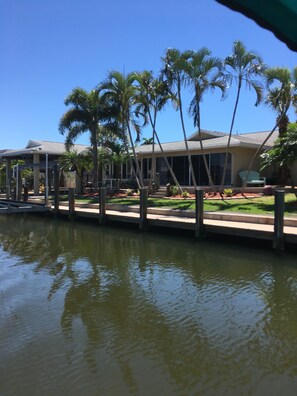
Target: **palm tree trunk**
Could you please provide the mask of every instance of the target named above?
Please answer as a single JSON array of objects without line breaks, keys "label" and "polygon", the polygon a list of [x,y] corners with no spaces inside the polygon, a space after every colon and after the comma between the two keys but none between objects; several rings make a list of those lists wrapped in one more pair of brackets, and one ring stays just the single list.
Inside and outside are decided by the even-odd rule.
[{"label": "palm tree trunk", "polygon": [[160,141],[156,131],[154,131],[155,133],[156,138],[162,154],[166,164],[175,184],[179,189],[182,194],[183,191],[175,175],[166,155]]},{"label": "palm tree trunk", "polygon": [[155,161],[155,131],[156,117],[157,113],[155,108],[154,113],[154,119],[152,124],[152,120],[150,110],[148,110],[148,112],[150,120],[151,125],[153,129],[152,140],[153,138],[152,145],[152,161],[151,166],[150,183],[149,182],[151,188],[154,179],[155,177],[156,172]]},{"label": "palm tree trunk", "polygon": [[141,189],[144,185],[143,183],[143,179],[139,165],[137,157],[135,150],[135,147],[132,139],[132,135],[130,127],[128,120],[127,121],[127,127],[129,135],[130,142],[133,153],[134,158],[136,167],[136,174],[138,174],[138,175],[139,180],[140,184]]},{"label": "palm tree trunk", "polygon": [[271,131],[262,143],[260,147],[258,148],[251,161],[246,174],[246,177],[243,183],[242,189],[242,193],[243,193],[246,186],[246,182],[248,178],[248,175],[255,160],[259,153],[263,148],[266,143],[278,127],[282,119],[286,114],[286,112],[284,112],[280,117],[277,122],[273,129]]},{"label": "palm tree trunk", "polygon": [[96,139],[92,141],[93,149],[92,148],[93,155],[93,183],[94,191],[97,192],[98,190],[98,150],[97,143]]},{"label": "palm tree trunk", "polygon": [[198,116],[198,130],[200,146],[204,163],[208,177],[211,188],[215,194],[216,191],[212,177],[210,171],[206,158],[206,156],[202,141],[201,127],[200,122],[200,106],[199,102],[197,102]]},{"label": "palm tree trunk", "polygon": [[124,131],[122,131],[122,136],[126,152],[128,156],[131,169],[134,177],[135,177],[138,189],[140,189],[141,185],[139,179],[135,170],[134,166],[129,149],[129,146],[127,140],[126,135]]},{"label": "palm tree trunk", "polygon": [[222,193],[225,182],[226,173],[227,167],[229,150],[230,146],[231,138],[232,135],[235,118],[239,101],[240,94],[242,82],[241,78],[239,78],[239,80],[237,94],[234,109],[228,138],[226,149],[226,154],[224,164],[222,179],[220,189],[220,193]]},{"label": "palm tree trunk", "polygon": [[181,96],[180,81],[178,81],[178,94],[179,108],[180,116],[182,127],[187,154],[188,158],[189,166],[191,174],[192,179],[195,189],[197,188],[197,185],[193,167],[191,155],[189,150],[187,138],[185,128],[183,114],[182,103]]},{"label": "palm tree trunk", "polygon": [[176,186],[178,186],[179,189],[182,194],[183,191],[178,181],[168,160],[165,152],[164,151],[162,146],[155,128],[156,122],[156,111],[155,109],[154,120],[153,122],[150,111],[148,111],[150,122],[152,126],[153,130],[153,143],[156,136],[157,141],[164,159],[167,167],[169,171]]}]

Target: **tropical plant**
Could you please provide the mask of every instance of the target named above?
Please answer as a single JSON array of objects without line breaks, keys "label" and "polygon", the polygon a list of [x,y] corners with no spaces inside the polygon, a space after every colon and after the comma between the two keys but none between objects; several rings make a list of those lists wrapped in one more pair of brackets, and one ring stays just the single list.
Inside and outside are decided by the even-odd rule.
[{"label": "tropical plant", "polygon": [[80,180],[81,188],[81,192],[83,192],[83,171],[86,170],[90,170],[92,167],[92,157],[88,151],[84,151],[79,153],[78,152],[77,150],[69,150],[64,153],[60,158],[60,162],[61,170],[65,172],[71,171],[75,171]]},{"label": "tropical plant", "polygon": [[[189,85],[194,94],[189,107],[189,112],[193,119],[193,123],[198,129],[200,146],[206,171],[208,176],[209,182],[213,190],[215,190],[215,188],[207,161],[203,145],[201,129],[201,103],[205,94],[209,91],[212,91],[217,88],[221,90],[223,97],[225,90],[225,83],[221,73],[222,63],[219,58],[211,56],[211,51],[206,48],[202,48],[197,51],[188,51],[185,56],[186,60],[183,66],[186,77],[187,86]],[[193,179],[195,187],[197,186],[193,169]]]},{"label": "tropical plant", "polygon": [[149,145],[153,144],[153,139],[154,141],[153,137],[149,138],[143,138],[143,142],[142,145]]},{"label": "tropical plant", "polygon": [[290,73],[290,70],[286,68],[277,67],[267,69],[266,74],[267,84],[268,88],[268,92],[266,100],[266,104],[271,108],[277,113],[277,121],[279,128],[279,133],[280,137],[284,136],[286,132],[289,121],[287,113],[292,105],[296,107],[297,105],[297,66]]},{"label": "tropical plant", "polygon": [[[275,142],[273,147],[265,152],[261,155],[261,159],[262,169],[273,165],[283,169],[286,167],[286,169],[295,162],[297,161],[297,123],[292,123],[288,125],[286,134],[279,137]],[[289,172],[287,172],[287,176],[289,176]]]},{"label": "tropical plant", "polygon": [[170,194],[173,196],[175,196],[179,194],[180,190],[178,186],[174,185],[170,187]]},{"label": "tropical plant", "polygon": [[80,179],[82,179],[82,175],[83,169],[90,169],[92,162],[89,154],[87,151],[78,153],[78,151],[76,150],[69,150],[64,153],[60,158],[60,162],[61,168],[64,171],[75,171]]},{"label": "tropical plant", "polygon": [[[284,137],[287,131],[289,120],[287,113],[292,105],[296,108],[297,104],[297,67],[295,67],[292,72],[284,68],[273,68],[267,69],[266,73],[268,92],[266,100],[267,105],[277,112],[277,117],[275,126],[270,132],[257,150],[252,159],[249,166],[248,173],[251,168],[255,159],[263,149],[266,143],[277,129],[279,130],[279,136]],[[286,184],[289,173],[286,164],[285,164],[279,168],[280,184]]]},{"label": "tropical plant", "polygon": [[228,160],[228,156],[232,134],[242,88],[243,84],[247,88],[254,91],[256,95],[256,99],[255,106],[258,106],[261,102],[263,98],[263,88],[262,84],[257,78],[262,77],[266,67],[265,66],[261,57],[252,52],[248,52],[244,44],[240,41],[234,41],[232,54],[225,58],[224,65],[226,80],[230,86],[235,82],[237,86],[237,91],[231,123],[229,133],[226,149],[220,192],[222,192],[225,182]]},{"label": "tropical plant", "polygon": [[231,197],[233,195],[233,191],[235,191],[231,188],[225,188],[223,191],[224,195],[228,196],[226,197]]},{"label": "tropical plant", "polygon": [[86,132],[90,132],[90,140],[92,152],[93,164],[93,186],[96,191],[98,188],[98,150],[99,136],[106,133],[108,134],[112,128],[113,124],[111,121],[115,115],[115,111],[113,107],[108,104],[100,94],[98,89],[92,90],[88,92],[81,88],[75,88],[67,97],[64,102],[66,106],[72,106],[62,117],[59,124],[59,132],[63,135],[67,132],[65,143],[66,148],[68,151],[76,139]]},{"label": "tropical plant", "polygon": [[186,190],[184,190],[181,195],[183,199],[184,198],[189,198],[190,195],[188,191]]},{"label": "tropical plant", "polygon": [[139,143],[141,131],[139,123],[135,120],[135,101],[136,87],[135,83],[136,77],[135,73],[131,73],[125,75],[117,71],[113,71],[109,73],[107,80],[99,84],[98,88],[103,94],[103,98],[115,108],[117,109],[118,122],[121,129],[121,139],[123,140],[127,154],[129,153],[129,148],[131,147],[133,154],[136,171],[131,156],[129,155],[130,166],[135,175],[138,187],[143,187],[143,180],[136,154],[135,149],[134,141],[132,137],[132,128],[136,133],[136,137],[135,141]]},{"label": "tropical plant", "polygon": [[110,159],[113,164],[114,168],[114,177],[116,178],[117,182],[117,189],[119,189],[119,182],[121,178],[121,165],[128,162],[130,157],[127,153],[122,143],[118,141],[112,141],[112,140],[106,143],[107,147],[111,150],[111,154]]}]

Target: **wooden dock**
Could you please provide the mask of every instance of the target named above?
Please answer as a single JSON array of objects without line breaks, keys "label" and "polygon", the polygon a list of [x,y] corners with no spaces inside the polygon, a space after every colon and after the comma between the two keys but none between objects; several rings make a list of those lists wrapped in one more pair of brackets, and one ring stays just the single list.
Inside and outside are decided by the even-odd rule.
[{"label": "wooden dock", "polygon": [[35,203],[19,201],[7,200],[1,199],[0,202],[0,214],[4,215],[16,213],[26,213],[47,212],[51,211],[51,208],[39,203]]},{"label": "wooden dock", "polygon": [[[208,212],[204,212],[204,217],[203,226],[206,234],[218,234],[228,236],[234,236],[264,240],[273,241],[274,235],[274,225],[272,217],[231,214],[223,214]],[[195,224],[194,211],[181,211],[177,211],[166,209],[148,208],[147,219],[147,229],[157,227],[174,229],[178,231],[187,230],[195,232]],[[119,210],[111,209],[109,204],[106,209],[106,222],[111,223],[118,222],[138,225],[140,221],[139,207],[129,208]],[[285,219],[284,232],[284,243],[297,244],[297,219]],[[96,205],[80,205],[75,207],[75,217],[80,218],[88,218],[99,219],[99,207]],[[67,205],[60,205],[59,210],[62,215],[69,215],[69,210]]]},{"label": "wooden dock", "polygon": [[[225,236],[241,237],[247,239],[271,241],[275,250],[283,250],[286,243],[297,245],[297,218],[284,218],[283,213],[276,217],[277,210],[274,216],[258,216],[231,213],[213,212],[203,212],[203,203],[197,201],[199,193],[203,201],[202,191],[198,192],[196,199],[196,211],[190,210],[181,210],[169,208],[155,208],[147,207],[146,194],[140,201],[140,205],[130,206],[110,204],[106,203],[106,192],[102,187],[100,203],[94,204],[75,203],[74,190],[69,196],[69,202],[59,202],[59,194],[55,195],[53,207],[48,207],[44,203],[35,201],[25,202],[0,199],[0,214],[48,212],[56,216],[62,215],[72,219],[77,218],[90,218],[97,220],[99,224],[112,223],[133,224],[141,230],[156,228],[170,229],[180,232],[186,230],[192,233],[198,239],[207,235],[215,234]],[[282,209],[285,205],[275,205]],[[285,194],[281,193],[283,198]]]}]

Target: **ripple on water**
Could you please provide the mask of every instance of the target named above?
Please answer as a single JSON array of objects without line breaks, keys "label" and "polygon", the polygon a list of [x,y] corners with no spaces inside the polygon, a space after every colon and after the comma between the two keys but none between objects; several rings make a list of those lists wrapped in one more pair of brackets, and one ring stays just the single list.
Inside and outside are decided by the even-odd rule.
[{"label": "ripple on water", "polygon": [[[0,249],[0,369],[1,373],[0,394],[5,396],[48,395],[161,395],[230,395],[249,394],[256,395],[277,394],[281,390],[288,395],[294,395],[297,384],[296,360],[297,352],[297,316],[296,311],[297,269],[290,258],[281,265],[269,254],[242,248],[195,244],[165,236],[142,235],[80,225],[50,222],[40,226],[36,219],[32,225],[16,219],[18,235],[8,226],[11,243],[0,227],[0,247],[5,243],[6,252]],[[36,253],[40,244],[45,251],[38,257]],[[34,255],[30,261],[28,254],[35,246]]]}]

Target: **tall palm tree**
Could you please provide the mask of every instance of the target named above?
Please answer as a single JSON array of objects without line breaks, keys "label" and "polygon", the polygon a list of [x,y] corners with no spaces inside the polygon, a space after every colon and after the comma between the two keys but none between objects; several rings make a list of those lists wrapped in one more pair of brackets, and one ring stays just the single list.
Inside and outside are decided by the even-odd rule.
[{"label": "tall palm tree", "polygon": [[[268,88],[268,92],[266,100],[266,104],[271,108],[277,113],[277,120],[279,120],[279,133],[281,138],[286,133],[289,121],[288,116],[284,117],[292,105],[296,107],[297,105],[297,66],[291,71],[286,68],[277,67],[267,69],[266,74],[267,84]],[[282,117],[282,120],[279,119]]]},{"label": "tall palm tree", "polygon": [[233,113],[229,133],[227,144],[222,178],[220,192],[222,192],[225,182],[229,151],[232,134],[242,88],[244,84],[249,89],[253,90],[256,95],[256,99],[255,106],[258,106],[261,102],[263,98],[263,87],[261,83],[258,79],[263,76],[265,70],[265,66],[261,57],[252,52],[248,52],[244,44],[240,41],[236,41],[233,45],[232,54],[225,59],[224,64],[226,79],[230,85],[235,82],[237,85],[237,91]]},{"label": "tall palm tree", "polygon": [[[198,128],[200,146],[209,181],[213,190],[215,190],[213,181],[206,157],[202,141],[201,124],[201,103],[205,94],[209,91],[212,91],[218,87],[221,91],[223,96],[225,89],[225,83],[221,73],[222,63],[220,59],[216,57],[212,57],[209,49],[204,47],[197,51],[188,51],[186,57],[187,59],[184,65],[184,70],[187,80],[187,84],[192,88],[194,95],[190,103],[189,112],[193,119],[194,126]],[[193,178],[196,188],[196,183],[193,169]]]},{"label": "tall palm tree", "polygon": [[73,106],[60,118],[59,129],[60,133],[63,135],[67,133],[65,144],[67,151],[73,145],[75,140],[85,132],[90,132],[90,142],[92,151],[93,163],[93,184],[95,191],[98,189],[98,138],[100,134],[105,133],[105,129],[101,127],[99,123],[105,122],[108,124],[114,114],[112,109],[100,94],[99,90],[95,89],[88,92],[81,88],[75,88],[66,98],[64,102],[66,106]]},{"label": "tall palm tree", "polygon": [[[265,74],[267,81],[268,92],[265,103],[270,107],[277,112],[276,124],[257,150],[252,159],[249,166],[248,171],[252,168],[254,161],[263,149],[266,143],[272,135],[278,128],[279,132],[279,137],[282,138],[286,135],[289,119],[287,114],[291,106],[297,107],[297,67],[294,68],[291,73],[289,69],[276,67],[278,68],[270,68],[266,70]],[[286,184],[286,171],[285,167],[280,167],[280,178],[282,183]],[[244,182],[243,189],[245,186]]]},{"label": "tall palm tree", "polygon": [[153,72],[147,70],[141,73],[137,73],[136,77],[139,84],[136,100],[138,104],[137,111],[141,111],[149,122],[152,128],[152,136],[149,143],[152,144],[152,165],[150,183],[151,185],[156,171],[155,166],[155,140],[156,138],[167,167],[171,175],[174,182],[179,188],[182,191],[178,181],[174,173],[161,144],[159,137],[156,130],[156,125],[158,112],[162,110],[171,96],[168,84],[160,79],[154,78]]},{"label": "tall palm tree", "polygon": [[185,145],[188,159],[189,167],[194,185],[196,188],[196,183],[195,176],[193,170],[191,155],[189,149],[187,137],[184,120],[182,97],[182,89],[185,85],[186,81],[186,77],[184,71],[185,65],[187,58],[187,53],[181,53],[178,49],[172,48],[167,49],[165,56],[162,59],[163,65],[161,71],[162,79],[166,81],[171,91],[172,95],[173,102],[176,106],[179,111]]},{"label": "tall palm tree", "polygon": [[132,127],[136,133],[136,142],[139,142],[141,130],[139,123],[135,119],[135,101],[136,87],[135,83],[136,77],[135,73],[131,73],[125,75],[117,71],[113,71],[109,73],[107,80],[98,85],[98,89],[103,93],[103,97],[113,106],[118,110],[118,121],[121,126],[121,136],[128,154],[131,146],[135,162],[136,172],[131,157],[129,155],[131,168],[135,175],[138,187],[143,187],[143,180],[136,154],[135,149],[134,141],[132,137]]},{"label": "tall palm tree", "polygon": [[[284,138],[287,132],[289,122],[289,118],[287,114],[291,106],[297,106],[297,66],[291,71],[286,68],[277,67],[267,69],[266,74],[268,91],[266,100],[266,104],[277,113],[277,121],[280,139]],[[288,165],[283,165],[279,167],[280,180],[281,184],[286,184],[289,172],[288,171]]]}]

